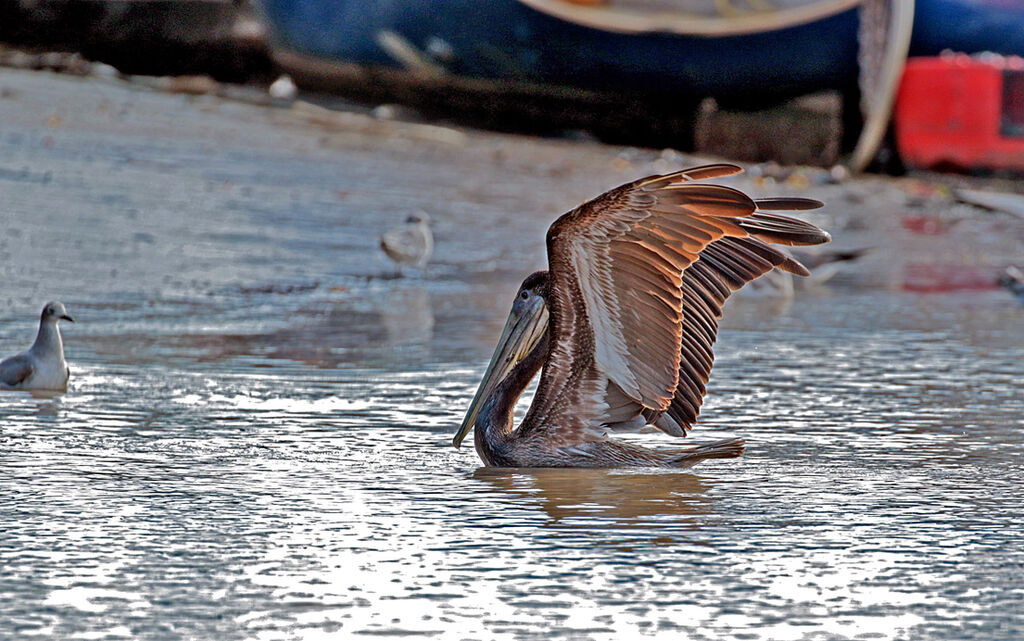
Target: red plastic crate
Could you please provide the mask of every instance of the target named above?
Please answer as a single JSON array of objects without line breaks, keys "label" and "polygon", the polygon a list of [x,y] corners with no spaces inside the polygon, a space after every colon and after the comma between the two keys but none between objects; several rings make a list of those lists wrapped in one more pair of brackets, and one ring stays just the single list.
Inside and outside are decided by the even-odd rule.
[{"label": "red plastic crate", "polygon": [[1007,169],[1024,172],[1024,59],[1017,57],[983,56],[975,57],[960,54],[931,58],[914,58],[907,61],[895,108],[895,128],[900,155],[908,165],[932,168],[954,167],[968,169]]}]

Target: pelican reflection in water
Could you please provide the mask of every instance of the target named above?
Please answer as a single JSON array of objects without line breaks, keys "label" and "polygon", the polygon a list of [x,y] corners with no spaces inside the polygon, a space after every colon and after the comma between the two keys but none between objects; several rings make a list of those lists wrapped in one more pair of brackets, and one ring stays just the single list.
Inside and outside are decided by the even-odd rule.
[{"label": "pelican reflection in water", "polygon": [[[742,170],[734,165],[717,164],[641,179],[609,191],[557,219],[547,232],[548,270],[532,274],[522,283],[493,356],[453,443],[457,448],[474,426],[476,450],[487,467],[687,467],[706,458],[724,458],[742,455],[743,440],[732,439],[686,449],[652,450],[609,437],[609,433],[638,431],[649,425],[673,436],[684,437],[697,418],[713,360],[712,349],[723,304],[733,291],[775,268],[806,277],[809,273],[803,265],[769,244],[810,245],[828,242],[829,234],[810,224],[772,211],[817,209],[822,203],[804,198],[775,198],[755,201],[736,189],[697,181],[736,174]],[[532,404],[518,429],[511,424],[515,402],[539,370],[542,374]]]},{"label": "pelican reflection in water", "polygon": [[587,468],[535,468],[531,469],[479,468],[472,473],[473,479],[484,484],[503,497],[510,497],[538,505],[549,518],[548,526],[587,529],[593,541],[600,540],[599,532],[624,528],[649,529],[661,532],[667,522],[653,517],[670,516],[675,524],[686,523],[686,517],[708,514],[713,508],[707,489],[698,477],[687,473],[664,474],[659,471],[628,471]]}]

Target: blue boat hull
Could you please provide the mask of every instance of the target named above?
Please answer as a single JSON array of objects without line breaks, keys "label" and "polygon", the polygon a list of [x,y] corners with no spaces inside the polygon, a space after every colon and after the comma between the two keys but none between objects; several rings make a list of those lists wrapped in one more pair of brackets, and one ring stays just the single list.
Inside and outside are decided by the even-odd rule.
[{"label": "blue boat hull", "polygon": [[379,45],[380,33],[395,33],[418,50],[427,51],[440,44],[449,55],[437,61],[448,75],[500,83],[562,87],[604,93],[635,91],[682,97],[745,97],[762,102],[829,88],[842,88],[856,82],[856,10],[849,10],[818,21],[772,32],[713,38],[656,33],[617,33],[581,26],[542,13],[513,0],[420,0],[405,2],[382,0],[262,0],[262,8],[270,24],[274,48],[316,59],[381,68],[402,68],[398,61]]},{"label": "blue boat hull", "polygon": [[917,0],[915,7],[915,20],[910,52],[910,56],[933,56],[947,49],[970,54],[987,51],[1008,55],[1024,56],[1024,3],[1019,0]]},{"label": "blue boat hull", "polygon": [[[821,90],[854,86],[857,68],[857,11],[852,9],[808,23],[768,32],[724,37],[702,37],[665,33],[618,33],[582,26],[543,13],[513,0],[260,0],[275,48],[315,60],[384,69],[401,69],[401,64],[378,43],[381,33],[394,33],[422,52],[440,44],[448,55],[437,62],[449,76],[510,85],[565,88],[609,94],[631,91],[664,96],[732,98],[760,102]],[[1012,0],[917,0],[910,55],[935,55],[944,49],[969,52],[987,51],[1024,56],[1024,2]]]}]

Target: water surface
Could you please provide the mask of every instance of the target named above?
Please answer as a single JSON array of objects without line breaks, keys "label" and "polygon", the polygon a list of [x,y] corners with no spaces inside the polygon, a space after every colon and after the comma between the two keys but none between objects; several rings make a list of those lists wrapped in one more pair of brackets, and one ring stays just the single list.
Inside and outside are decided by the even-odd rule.
[{"label": "water surface", "polygon": [[[745,436],[749,449],[742,459],[712,461],[688,471],[482,470],[474,452],[448,445],[498,335],[518,280],[543,262],[541,237],[550,219],[598,181],[574,169],[560,186],[536,162],[605,163],[599,145],[576,152],[560,143],[511,142],[497,154],[469,143],[457,153],[368,133],[340,140],[243,106],[92,85],[61,126],[47,125],[49,96],[82,91],[68,80],[27,74],[0,77],[18,93],[0,112],[3,273],[0,352],[7,355],[28,346],[42,302],[59,297],[79,322],[63,326],[73,381],[64,395],[0,394],[0,639],[301,639],[420,635],[444,638],[623,638],[630,636],[701,639],[1017,639],[1024,635],[1022,502],[1024,311],[1000,291],[920,295],[889,288],[846,286],[805,294],[789,305],[757,298],[730,302],[704,413],[692,440]],[[411,208],[423,208],[436,220],[437,256],[427,273],[396,280],[376,245],[378,233]],[[655,436],[637,436],[651,446],[670,444]]]}]

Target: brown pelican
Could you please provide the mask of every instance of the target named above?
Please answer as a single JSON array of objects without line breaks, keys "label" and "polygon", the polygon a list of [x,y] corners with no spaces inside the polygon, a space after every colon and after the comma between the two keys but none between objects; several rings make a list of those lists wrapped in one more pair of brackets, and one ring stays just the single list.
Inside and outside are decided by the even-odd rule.
[{"label": "brown pelican", "polygon": [[[635,466],[686,467],[703,459],[733,457],[742,454],[743,441],[732,439],[690,449],[652,450],[608,437],[608,432],[635,431],[650,425],[674,436],[684,436],[697,417],[712,364],[712,348],[723,303],[732,292],[776,267],[795,274],[808,275],[807,268],[769,244],[806,245],[828,242],[830,235],[810,224],[769,211],[820,208],[821,202],[800,198],[753,199],[733,188],[696,181],[739,173],[739,166],[716,164],[644,178],[609,191],[560,217],[547,231],[548,270],[531,274],[521,285],[495,352],[453,443],[457,448],[474,426],[476,449],[486,466],[539,467],[612,467]],[[538,371],[542,374],[532,405],[517,429],[511,422],[515,402]]]},{"label": "brown pelican", "polygon": [[39,330],[32,346],[26,351],[0,361],[0,389],[39,390],[66,390],[69,377],[69,369],[64,358],[63,345],[58,325],[59,319],[74,322],[61,302],[50,302],[45,305],[41,314]]},{"label": "brown pelican", "polygon": [[396,226],[385,231],[380,240],[380,245],[385,254],[395,262],[399,275],[404,264],[410,264],[422,269],[433,252],[433,237],[429,224],[429,218],[424,212],[410,214],[404,224]]}]

